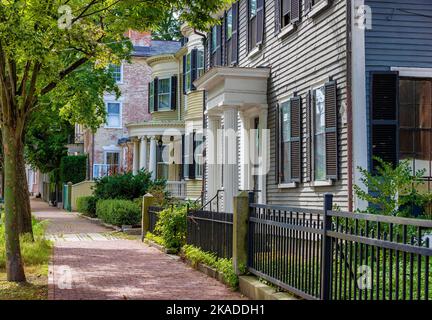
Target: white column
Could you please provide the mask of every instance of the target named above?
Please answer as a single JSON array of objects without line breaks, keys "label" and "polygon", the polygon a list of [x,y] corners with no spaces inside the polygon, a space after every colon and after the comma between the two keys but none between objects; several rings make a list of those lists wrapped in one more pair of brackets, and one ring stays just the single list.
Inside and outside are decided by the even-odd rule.
[{"label": "white column", "polygon": [[239,185],[239,179],[237,157],[238,148],[237,147],[238,115],[236,107],[234,107],[228,107],[223,111],[224,121],[224,140],[223,161],[224,171],[223,169],[224,193],[224,212],[233,213],[233,199],[239,192],[238,183]]},{"label": "white column", "polygon": [[207,144],[206,149],[206,158],[208,170],[207,173],[207,196],[209,200],[215,196],[218,189],[217,160],[217,131],[219,128],[219,117],[213,116],[208,116],[208,126],[206,140]]},{"label": "white column", "polygon": [[135,176],[138,172],[139,168],[139,140],[135,139],[133,143],[134,147],[133,154],[133,173]]},{"label": "white column", "polygon": [[250,133],[250,122],[251,122],[250,118],[245,115],[244,112],[240,112],[241,128],[240,150],[241,152],[241,175],[240,186],[242,190],[251,190],[252,181],[251,172],[251,151],[250,147],[253,142],[253,138]]},{"label": "white column", "polygon": [[156,137],[152,136],[150,139],[150,149],[149,166],[149,170],[151,173],[152,179],[154,180],[156,179],[157,163],[156,153],[157,151],[157,144]]},{"label": "white column", "polygon": [[142,169],[147,169],[147,139],[144,135],[142,138],[141,136],[140,148],[139,167],[142,171]]},{"label": "white column", "polygon": [[270,150],[270,133],[268,129],[267,131],[268,125],[267,123],[268,119],[268,111],[267,106],[262,106],[259,115],[259,128],[260,132],[259,151],[259,172],[258,183],[260,191],[258,194],[258,202],[262,204],[266,204],[266,190],[267,176],[269,172],[270,156],[268,150]]}]

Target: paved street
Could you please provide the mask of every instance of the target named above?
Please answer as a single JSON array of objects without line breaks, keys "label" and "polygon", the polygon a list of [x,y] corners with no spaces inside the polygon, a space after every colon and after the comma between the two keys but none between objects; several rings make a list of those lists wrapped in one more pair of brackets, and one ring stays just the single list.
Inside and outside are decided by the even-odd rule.
[{"label": "paved street", "polygon": [[111,230],[104,228],[76,215],[51,207],[39,200],[32,200],[32,208],[35,216],[41,219],[49,220],[48,232],[50,237],[55,241],[55,246],[50,271],[49,282],[49,298],[58,300],[109,299],[241,299],[244,298],[217,281],[189,267],[179,260],[177,256],[167,255],[138,241],[121,239],[109,234]]}]

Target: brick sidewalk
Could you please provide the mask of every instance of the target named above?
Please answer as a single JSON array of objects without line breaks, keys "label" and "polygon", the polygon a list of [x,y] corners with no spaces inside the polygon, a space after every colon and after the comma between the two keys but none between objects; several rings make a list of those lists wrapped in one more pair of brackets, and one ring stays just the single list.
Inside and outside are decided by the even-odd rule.
[{"label": "brick sidewalk", "polygon": [[189,267],[180,261],[177,257],[164,254],[154,248],[145,245],[138,241],[118,239],[111,237],[99,238],[94,234],[107,232],[108,230],[75,215],[54,208],[50,208],[41,201],[33,200],[32,207],[37,217],[50,220],[48,232],[55,238],[63,234],[69,234],[61,240],[56,241],[50,271],[49,298],[58,300],[117,299],[164,299],[173,300],[206,299],[225,300],[245,298],[238,293],[233,292],[219,282]]}]

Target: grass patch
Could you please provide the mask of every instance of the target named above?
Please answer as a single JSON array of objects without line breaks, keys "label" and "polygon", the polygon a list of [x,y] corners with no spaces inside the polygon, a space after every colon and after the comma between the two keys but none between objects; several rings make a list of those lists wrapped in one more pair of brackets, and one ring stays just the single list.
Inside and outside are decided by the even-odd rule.
[{"label": "grass patch", "polygon": [[48,298],[48,267],[53,247],[52,242],[44,238],[47,221],[32,220],[35,242],[31,241],[29,237],[25,236],[21,237],[21,250],[27,279],[27,283],[23,284],[19,284],[7,282],[5,267],[6,265],[5,242],[5,232],[4,223],[0,222],[0,300],[43,300]]},{"label": "grass patch", "polygon": [[193,266],[196,267],[200,263],[208,266],[213,268],[218,271],[222,275],[225,282],[233,289],[238,289],[239,279],[234,270],[232,260],[233,259],[219,258],[214,254],[212,253],[205,252],[198,248],[190,245],[186,245],[183,247],[184,257],[191,261]]}]

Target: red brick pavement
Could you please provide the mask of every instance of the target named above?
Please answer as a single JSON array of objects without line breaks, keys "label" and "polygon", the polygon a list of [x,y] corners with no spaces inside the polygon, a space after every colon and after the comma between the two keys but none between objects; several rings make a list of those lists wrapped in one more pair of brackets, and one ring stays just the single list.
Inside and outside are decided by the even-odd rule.
[{"label": "red brick pavement", "polygon": [[[245,298],[238,293],[233,292],[221,283],[187,266],[176,257],[164,254],[154,248],[145,245],[138,241],[118,239],[108,239],[92,241],[56,241],[50,271],[49,298],[59,300],[116,299],[167,299],[172,300],[207,299],[224,300]],[[75,215],[52,208],[48,208],[44,203],[32,201],[32,206],[39,218],[50,220],[49,232],[74,234],[103,232],[107,230]]]}]

